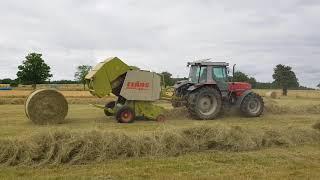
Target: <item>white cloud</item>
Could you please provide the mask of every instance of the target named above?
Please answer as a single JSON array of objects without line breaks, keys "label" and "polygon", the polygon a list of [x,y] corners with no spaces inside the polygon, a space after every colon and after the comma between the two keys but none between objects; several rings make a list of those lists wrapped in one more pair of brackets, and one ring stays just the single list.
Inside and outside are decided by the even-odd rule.
[{"label": "white cloud", "polygon": [[54,79],[72,79],[76,65],[82,64],[93,64],[107,57],[116,56],[131,64],[155,71],[167,70],[180,77],[187,75],[186,62],[194,59],[211,57],[220,61],[223,60],[238,64],[238,68],[262,81],[272,81],[272,71],[274,66],[279,63],[283,63],[292,66],[296,72],[301,84],[315,87],[319,80],[320,36],[318,32],[319,27],[320,3],[306,0],[260,1],[246,0],[240,1],[178,0],[174,1],[164,0],[117,1],[93,0],[62,0],[54,1],[32,0],[28,1],[16,0],[0,1],[0,78],[10,77],[14,78],[19,64],[27,53],[34,51],[41,52],[48,63],[52,68]]}]

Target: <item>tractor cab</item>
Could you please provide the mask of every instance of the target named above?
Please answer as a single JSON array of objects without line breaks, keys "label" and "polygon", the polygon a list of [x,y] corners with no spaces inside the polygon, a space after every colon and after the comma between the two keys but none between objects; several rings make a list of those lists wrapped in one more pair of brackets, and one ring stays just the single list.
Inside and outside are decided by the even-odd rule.
[{"label": "tractor cab", "polygon": [[220,62],[194,62],[192,63],[188,63],[188,67],[189,65],[190,67],[189,81],[195,83],[210,83],[215,81],[218,80],[226,82],[228,81],[227,72],[228,72],[228,68],[227,68],[229,64],[228,63]]},{"label": "tractor cab", "polygon": [[217,85],[223,97],[227,96],[231,92],[235,94],[236,96],[240,96],[242,92],[246,91],[251,89],[251,85],[249,83],[237,82],[229,82],[229,75],[228,77],[229,71],[229,63],[223,62],[213,62],[206,60],[200,60],[202,61],[190,62],[188,64],[190,70],[188,82],[194,84],[207,84],[205,85],[213,84]]}]

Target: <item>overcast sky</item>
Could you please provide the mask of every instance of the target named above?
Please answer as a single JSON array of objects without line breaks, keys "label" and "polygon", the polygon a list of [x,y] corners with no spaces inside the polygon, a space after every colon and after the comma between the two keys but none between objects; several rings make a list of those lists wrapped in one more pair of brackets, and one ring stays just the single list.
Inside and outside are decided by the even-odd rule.
[{"label": "overcast sky", "polygon": [[116,56],[131,65],[135,65],[145,69],[159,72],[166,70],[177,76],[182,77],[187,75],[186,63],[197,59],[206,58],[238,64],[237,69],[255,77],[259,81],[272,81],[273,66],[280,63],[292,66],[301,84],[307,86],[314,87],[320,82],[320,1],[316,0],[220,0],[114,0],[19,0],[0,0],[0,79],[8,77],[15,78],[17,67],[28,53],[33,52],[42,53],[45,60],[50,66],[55,80],[64,79],[72,79],[76,66],[83,64],[94,65],[108,57]]}]

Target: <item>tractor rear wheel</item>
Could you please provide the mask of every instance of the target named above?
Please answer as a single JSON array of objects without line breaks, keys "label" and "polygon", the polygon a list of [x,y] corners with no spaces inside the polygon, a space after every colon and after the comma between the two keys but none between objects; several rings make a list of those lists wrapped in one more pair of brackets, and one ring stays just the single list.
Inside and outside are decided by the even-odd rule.
[{"label": "tractor rear wheel", "polygon": [[221,110],[222,105],[222,101],[220,93],[215,89],[210,87],[205,87],[198,90],[190,95],[188,101],[188,105],[187,105],[189,112],[194,118],[202,120],[214,119],[218,116]]},{"label": "tractor rear wheel", "polygon": [[124,106],[118,110],[116,114],[116,118],[119,123],[133,123],[135,119],[135,113],[133,109],[127,106]]},{"label": "tractor rear wheel", "polygon": [[115,106],[116,102],[114,101],[110,101],[112,102],[107,103],[105,106],[106,109],[105,108],[104,112],[106,116],[113,116],[114,114],[109,112],[109,111],[105,110],[108,109],[109,107],[109,109],[113,109]]},{"label": "tractor rear wheel", "polygon": [[255,93],[250,93],[244,98],[241,104],[240,109],[243,114],[248,117],[258,117],[263,113],[264,107],[264,102],[261,96]]}]

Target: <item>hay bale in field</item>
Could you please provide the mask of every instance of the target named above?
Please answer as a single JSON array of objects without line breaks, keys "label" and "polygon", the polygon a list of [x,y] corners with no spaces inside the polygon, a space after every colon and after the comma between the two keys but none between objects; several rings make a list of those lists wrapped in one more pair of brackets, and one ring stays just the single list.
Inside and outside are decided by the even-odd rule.
[{"label": "hay bale in field", "polygon": [[62,123],[64,120],[68,112],[68,105],[67,101],[63,95],[59,92],[55,90],[49,89],[41,89],[43,90],[38,90],[33,92],[27,99],[25,105],[25,111],[28,118],[36,124],[53,124]]},{"label": "hay bale in field", "polygon": [[273,98],[271,99],[276,99],[277,97],[277,93],[274,91],[270,91],[266,93],[266,97]]}]

